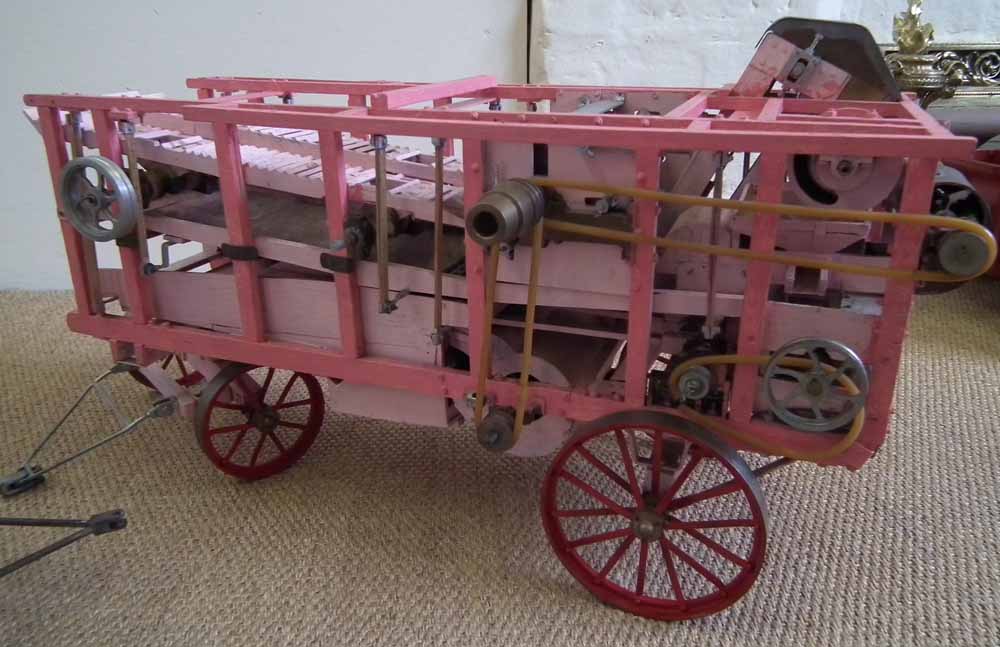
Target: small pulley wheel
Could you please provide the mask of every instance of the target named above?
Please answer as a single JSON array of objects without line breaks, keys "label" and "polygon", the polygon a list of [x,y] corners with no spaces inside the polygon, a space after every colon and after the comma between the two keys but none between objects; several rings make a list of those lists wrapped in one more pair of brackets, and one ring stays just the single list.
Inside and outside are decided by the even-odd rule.
[{"label": "small pulley wheel", "polygon": [[125,171],[110,160],[101,156],[88,156],[72,160],[63,169],[60,182],[60,193],[63,212],[77,231],[86,238],[96,242],[105,242],[120,239],[132,233],[141,213],[141,204],[137,193]]},{"label": "small pulley wheel", "polygon": [[[767,364],[764,371],[765,393],[771,412],[781,421],[798,430],[810,432],[825,432],[837,429],[851,422],[865,405],[868,393],[869,383],[867,371],[858,355],[844,344],[826,339],[808,338],[794,341],[778,349]],[[858,393],[852,393],[842,384],[841,377],[847,377],[857,388]]]}]

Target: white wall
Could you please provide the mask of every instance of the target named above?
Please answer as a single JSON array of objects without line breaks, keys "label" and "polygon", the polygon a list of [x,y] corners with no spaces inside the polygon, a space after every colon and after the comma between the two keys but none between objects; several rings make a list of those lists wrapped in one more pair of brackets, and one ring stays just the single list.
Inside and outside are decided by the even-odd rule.
[{"label": "white wall", "polygon": [[[892,17],[906,8],[905,0],[608,0],[584,3],[578,0],[536,0],[533,14],[532,81],[541,83],[622,84],[709,87],[735,81],[751,57],[754,46],[767,26],[780,17],[793,16],[849,21],[865,25],[880,43],[891,43]],[[1000,12],[996,11],[996,0],[924,0],[924,17],[935,25],[936,41],[967,42],[995,41],[1000,33]]]},{"label": "white wall", "polygon": [[213,75],[279,76],[355,80],[379,79],[429,81],[491,73],[504,82],[523,82],[525,75],[526,4],[524,0],[435,0],[431,2],[320,0],[285,2],[278,0],[174,0],[154,3],[99,0],[84,3],[59,0],[47,2],[4,2],[0,12],[0,127],[4,153],[0,160],[0,288],[59,289],[70,285],[41,139],[21,115],[21,96],[26,93],[73,92],[96,94],[122,90],[161,91],[180,98],[194,96],[183,84],[187,77]]}]

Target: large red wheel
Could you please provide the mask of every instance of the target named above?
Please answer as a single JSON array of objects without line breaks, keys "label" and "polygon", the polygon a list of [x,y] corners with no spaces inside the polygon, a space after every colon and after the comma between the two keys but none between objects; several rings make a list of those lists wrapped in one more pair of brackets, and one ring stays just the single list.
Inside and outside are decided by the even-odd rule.
[{"label": "large red wheel", "polygon": [[716,613],[733,604],[751,588],[763,565],[766,544],[765,507],[757,479],[740,455],[703,430],[682,418],[654,412],[640,411],[615,414],[584,426],[562,449],[551,466],[543,484],[541,516],[552,547],[571,574],[602,601],[633,614],[661,620],[683,620]]},{"label": "large red wheel", "polygon": [[324,414],[324,398],[320,382],[311,375],[280,369],[255,367],[242,364],[228,364],[208,383],[198,399],[194,423],[196,436],[203,452],[223,472],[242,479],[255,480],[271,476],[288,468],[303,456],[317,437]]}]

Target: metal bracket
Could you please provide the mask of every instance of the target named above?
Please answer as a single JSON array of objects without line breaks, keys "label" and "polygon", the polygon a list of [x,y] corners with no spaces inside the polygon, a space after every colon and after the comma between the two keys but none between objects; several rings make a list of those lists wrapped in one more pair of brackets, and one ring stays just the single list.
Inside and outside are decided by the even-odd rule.
[{"label": "metal bracket", "polygon": [[339,256],[329,253],[320,253],[320,265],[327,270],[337,273],[351,274],[356,271],[356,263],[354,258],[349,256]]},{"label": "metal bracket", "polygon": [[0,578],[8,575],[56,551],[91,535],[95,536],[117,531],[127,527],[127,518],[124,510],[114,510],[93,515],[88,520],[62,519],[10,518],[0,518],[0,526],[17,527],[47,527],[80,528],[78,531],[43,548],[0,568]]},{"label": "metal bracket", "polygon": [[[75,460],[136,429],[144,422],[150,419],[170,416],[177,411],[177,401],[175,397],[164,398],[157,401],[142,415],[130,421],[114,408],[114,404],[107,395],[101,393],[102,383],[106,378],[112,375],[128,372],[136,368],[135,364],[119,363],[103,373],[88,386],[63,416],[45,436],[19,468],[12,473],[0,479],[0,496],[13,496],[35,488],[46,480],[46,474]],[[68,457],[58,461],[46,468],[32,463],[72,414],[92,391],[96,393],[100,401],[114,416],[121,426],[119,430]]]},{"label": "metal bracket", "polygon": [[251,261],[258,260],[260,256],[255,246],[244,246],[234,245],[227,243],[222,243],[219,247],[220,254],[226,258],[231,260],[246,261]]}]

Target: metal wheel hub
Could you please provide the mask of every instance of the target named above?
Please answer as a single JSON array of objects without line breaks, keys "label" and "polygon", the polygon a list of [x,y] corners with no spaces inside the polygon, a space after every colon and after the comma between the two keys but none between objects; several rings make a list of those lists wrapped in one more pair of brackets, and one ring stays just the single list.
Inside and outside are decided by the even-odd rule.
[{"label": "metal wheel hub", "polygon": [[645,541],[658,541],[662,536],[665,519],[664,515],[657,514],[653,508],[645,508],[638,511],[634,517],[631,524],[632,530],[636,536]]},{"label": "metal wheel hub", "polygon": [[280,421],[280,418],[275,410],[269,406],[265,405],[252,413],[250,420],[262,433],[269,433],[274,431]]}]

